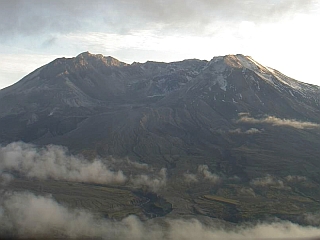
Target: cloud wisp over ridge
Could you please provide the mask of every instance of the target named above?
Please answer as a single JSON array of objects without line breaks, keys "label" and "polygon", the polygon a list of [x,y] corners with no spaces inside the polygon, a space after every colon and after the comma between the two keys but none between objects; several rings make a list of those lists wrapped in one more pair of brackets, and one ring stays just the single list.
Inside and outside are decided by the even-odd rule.
[{"label": "cloud wisp over ridge", "polygon": [[246,123],[259,124],[263,123],[272,125],[273,126],[283,126],[290,127],[298,129],[309,129],[320,128],[320,124],[315,123],[311,122],[306,122],[300,121],[293,119],[284,119],[278,118],[274,116],[268,116],[263,118],[259,118],[259,119],[251,117],[247,115],[241,115],[239,119],[235,122],[240,123]]}]

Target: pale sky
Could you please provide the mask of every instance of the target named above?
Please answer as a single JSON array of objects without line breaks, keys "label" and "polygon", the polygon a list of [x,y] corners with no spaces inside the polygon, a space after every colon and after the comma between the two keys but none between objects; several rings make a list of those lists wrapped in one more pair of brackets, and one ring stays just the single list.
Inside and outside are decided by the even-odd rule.
[{"label": "pale sky", "polygon": [[73,57],[84,51],[112,56],[126,63],[151,61],[178,61],[190,58],[195,58],[209,60],[216,56],[239,53],[250,56],[262,64],[274,68],[291,77],[304,82],[320,85],[320,78],[318,74],[320,50],[319,44],[320,6],[320,0],[103,0],[47,0],[0,0],[0,89],[15,83],[28,73],[58,57]]}]

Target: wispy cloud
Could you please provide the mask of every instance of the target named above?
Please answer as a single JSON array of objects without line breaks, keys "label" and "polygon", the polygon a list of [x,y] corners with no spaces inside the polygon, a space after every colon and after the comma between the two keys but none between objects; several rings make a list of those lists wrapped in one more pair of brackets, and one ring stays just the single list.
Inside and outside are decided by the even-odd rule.
[{"label": "wispy cloud", "polygon": [[255,197],[256,195],[253,189],[252,188],[244,187],[240,189],[240,193],[245,194],[243,195],[247,195]]},{"label": "wispy cloud", "polygon": [[286,186],[285,185],[283,181],[278,179],[275,177],[268,174],[264,177],[253,179],[250,182],[250,183],[252,186],[261,187],[268,187],[272,186],[283,189],[291,188]]},{"label": "wispy cloud", "polygon": [[230,130],[229,133],[234,134],[257,134],[262,132],[262,131],[256,128],[251,128],[247,130],[244,130],[244,131],[239,128],[238,128],[234,130]]},{"label": "wispy cloud", "polygon": [[308,224],[315,226],[319,226],[320,224],[320,213],[318,212],[309,213],[311,212],[303,214],[302,219]]},{"label": "wispy cloud", "polygon": [[205,179],[206,179],[214,183],[220,183],[222,179],[221,178],[221,177],[216,174],[209,171],[209,167],[206,165],[200,165],[198,168],[198,174],[202,175],[204,178]]},{"label": "wispy cloud", "polygon": [[199,165],[196,173],[190,173],[189,171],[183,174],[184,180],[189,183],[194,183],[202,181],[209,181],[215,184],[221,183],[221,182],[223,178],[217,174],[211,172],[209,169],[208,165]]},{"label": "wispy cloud", "polygon": [[262,118],[259,119],[244,115],[242,115],[238,121],[237,119],[237,123],[246,123],[259,124],[263,123],[272,125],[273,126],[282,126],[291,127],[299,129],[309,129],[320,128],[320,125],[316,123],[310,122],[299,121],[294,119],[281,119],[274,116],[269,116]]},{"label": "wispy cloud", "polygon": [[167,182],[167,170],[166,168],[162,168],[158,173],[152,173],[148,175],[146,174],[136,175],[131,177],[130,179],[130,183],[133,184],[134,187],[139,187],[139,188],[143,187],[147,187],[148,188],[152,191],[156,192],[161,188],[165,186]]},{"label": "wispy cloud", "polygon": [[133,161],[131,161],[128,157],[125,161],[128,165],[134,168],[144,170],[150,170],[151,167],[149,165],[145,163],[141,163]]},{"label": "wispy cloud", "polygon": [[303,182],[307,180],[308,179],[304,176],[294,175],[289,175],[285,177],[285,180],[289,182]]},{"label": "wispy cloud", "polygon": [[197,176],[196,174],[188,173],[184,173],[184,175],[183,175],[185,179],[185,181],[190,183],[193,182],[197,182],[199,181]]}]

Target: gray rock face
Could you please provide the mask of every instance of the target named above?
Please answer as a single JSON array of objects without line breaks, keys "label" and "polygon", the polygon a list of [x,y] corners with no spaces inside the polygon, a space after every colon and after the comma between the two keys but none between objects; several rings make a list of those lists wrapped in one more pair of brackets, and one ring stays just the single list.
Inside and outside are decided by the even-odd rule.
[{"label": "gray rock face", "polygon": [[297,174],[308,174],[315,179],[320,171],[319,152],[320,87],[295,81],[273,69],[262,66],[249,57],[241,55],[231,55],[220,57],[215,57],[210,61],[205,61],[193,59],[169,63],[151,62],[127,64],[110,57],[95,55],[85,52],[72,59],[60,58],[36,70],[17,83],[0,91],[0,142],[3,144],[15,141],[31,142],[42,145],[51,143],[65,145],[75,152],[103,155],[128,156],[139,161],[174,169],[186,169],[204,163],[228,176],[241,176],[249,179],[267,171],[280,175]]}]

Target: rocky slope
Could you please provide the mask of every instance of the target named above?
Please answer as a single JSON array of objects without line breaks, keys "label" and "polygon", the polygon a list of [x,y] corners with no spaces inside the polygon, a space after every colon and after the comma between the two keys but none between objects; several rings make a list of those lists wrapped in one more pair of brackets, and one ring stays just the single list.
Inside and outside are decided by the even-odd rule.
[{"label": "rocky slope", "polygon": [[[241,55],[230,55],[222,57],[214,57],[211,61],[189,60],[171,63],[161,63],[153,62],[126,64],[111,57],[105,57],[85,52],[72,59],[58,59],[36,70],[14,85],[5,89],[0,92],[0,120],[1,142],[6,143],[19,140],[41,144],[53,143],[65,145],[76,151],[89,150],[94,154],[104,155],[131,156],[143,162],[153,162],[175,166],[177,162],[182,162],[185,157],[196,156],[208,164],[215,164],[233,156],[237,158],[251,158],[243,149],[259,148],[269,152],[260,157],[271,160],[281,155],[293,156],[296,160],[304,158],[307,151],[298,151],[302,143],[317,152],[314,140],[317,133],[320,110],[319,103],[319,87],[302,83],[285,76],[276,70],[262,66],[249,57]],[[313,122],[314,126],[297,128],[289,125],[289,121]],[[288,121],[288,125],[274,126],[277,121]]]},{"label": "rocky slope", "polygon": [[[320,154],[320,87],[294,80],[273,69],[261,65],[249,57],[241,55],[232,55],[216,57],[209,61],[204,61],[193,59],[170,63],[151,62],[127,64],[110,57],[94,55],[87,52],[70,59],[58,59],[36,70],[17,83],[0,91],[0,142],[4,144],[16,141],[32,142],[39,145],[54,144],[67,146],[73,153],[81,153],[90,158],[101,156],[129,157],[131,160],[152,165],[159,168],[166,167],[174,188],[188,189],[192,200],[197,199],[195,211],[212,216],[206,211],[205,203],[210,197],[198,199],[195,189],[202,189],[205,185],[198,185],[192,190],[181,181],[185,173],[196,174],[200,165],[207,165],[209,173],[215,173],[231,182],[238,178],[238,188],[229,186],[217,195],[229,197],[243,189],[251,189],[255,180],[267,178],[269,185],[257,184],[254,190],[260,192],[261,199],[267,199],[266,194],[261,186],[272,186],[279,190],[288,176],[298,176],[309,179],[308,184],[300,188],[307,191],[313,199],[320,198],[320,192],[315,190],[320,182],[320,162],[318,158]],[[214,187],[209,187],[209,191],[220,191]],[[233,207],[228,207],[226,212],[235,211]]]}]

